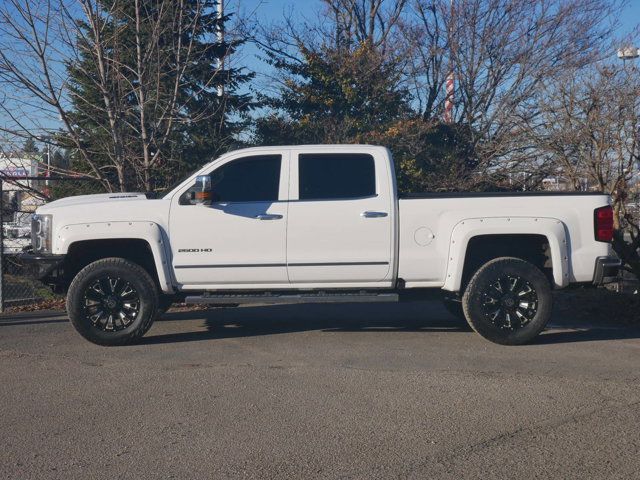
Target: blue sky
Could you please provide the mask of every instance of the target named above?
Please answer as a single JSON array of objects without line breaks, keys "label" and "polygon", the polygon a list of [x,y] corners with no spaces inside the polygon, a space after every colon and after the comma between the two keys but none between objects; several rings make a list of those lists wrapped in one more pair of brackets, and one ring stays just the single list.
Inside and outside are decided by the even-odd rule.
[{"label": "blue sky", "polygon": [[[248,13],[253,12],[266,20],[277,20],[282,17],[283,12],[290,11],[292,8],[294,12],[304,15],[312,15],[316,13],[321,3],[321,0],[227,0],[228,4],[231,9],[237,9],[240,3],[242,10]],[[637,26],[640,22],[640,0],[628,0],[629,4],[626,9],[620,12],[620,20],[625,30],[630,30]]]},{"label": "blue sky", "polygon": [[[248,16],[253,20],[258,22],[263,25],[267,25],[279,22],[287,15],[291,13],[302,18],[311,18],[323,9],[321,0],[226,0],[226,9],[228,13],[238,12],[244,17]],[[251,70],[255,71],[259,74],[269,71],[268,67],[264,62],[260,60],[260,52],[258,48],[252,45],[246,45],[240,54],[241,56],[238,63]]]},{"label": "blue sky", "polygon": [[619,18],[622,25],[623,31],[629,32],[638,27],[640,23],[640,0],[630,0],[630,5],[621,13]]},{"label": "blue sky", "polygon": [[[284,14],[290,12],[296,15],[313,19],[322,9],[322,0],[227,0],[227,11],[239,10],[244,14],[249,14],[262,23],[267,24],[281,20]],[[634,31],[640,24],[640,0],[628,0],[628,6],[621,11],[617,19],[620,23],[619,34],[624,36]],[[247,47],[243,53],[242,61],[247,67],[260,73],[268,70],[267,66],[257,57],[258,53],[255,48]]]}]

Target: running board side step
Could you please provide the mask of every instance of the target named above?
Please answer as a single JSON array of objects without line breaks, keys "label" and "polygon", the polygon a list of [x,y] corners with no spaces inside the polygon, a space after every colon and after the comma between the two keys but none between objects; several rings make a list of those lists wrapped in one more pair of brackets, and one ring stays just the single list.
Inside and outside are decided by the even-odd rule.
[{"label": "running board side step", "polygon": [[259,304],[266,305],[289,304],[320,303],[363,303],[386,302],[399,302],[399,297],[397,293],[342,293],[294,294],[217,294],[207,294],[200,296],[187,296],[185,300],[186,304],[208,304],[223,305],[227,304],[236,305],[254,305]]}]

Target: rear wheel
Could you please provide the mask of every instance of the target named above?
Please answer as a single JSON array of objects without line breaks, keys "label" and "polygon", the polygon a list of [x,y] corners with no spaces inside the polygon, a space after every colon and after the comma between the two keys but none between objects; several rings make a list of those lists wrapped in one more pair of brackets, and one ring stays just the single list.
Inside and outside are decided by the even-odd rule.
[{"label": "rear wheel", "polygon": [[485,338],[495,343],[507,345],[516,345],[530,342],[545,328],[551,315],[552,305],[552,296],[550,284],[545,275],[534,265],[521,259],[509,257],[493,259],[484,265],[472,276],[463,296],[462,304],[465,315],[471,327]]},{"label": "rear wheel", "polygon": [[122,258],[105,258],[89,264],[78,273],[71,283],[67,297],[67,310],[72,324],[83,337],[94,343],[107,346],[128,344],[139,340],[148,330],[155,319],[159,301],[157,286],[146,270],[134,263]]}]

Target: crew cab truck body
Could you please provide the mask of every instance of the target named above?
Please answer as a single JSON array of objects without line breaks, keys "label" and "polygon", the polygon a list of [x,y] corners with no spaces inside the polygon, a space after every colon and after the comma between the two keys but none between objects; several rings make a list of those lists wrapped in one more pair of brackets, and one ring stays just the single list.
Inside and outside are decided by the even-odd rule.
[{"label": "crew cab truck body", "polygon": [[498,343],[513,344],[528,342],[546,326],[551,310],[551,290],[578,283],[599,284],[616,275],[619,262],[611,253],[612,216],[608,197],[600,194],[520,193],[498,194],[427,194],[398,198],[392,156],[387,148],[363,145],[319,145],[251,148],[229,153],[210,163],[157,200],[135,193],[89,195],[62,199],[38,208],[33,225],[33,250],[25,258],[37,267],[38,276],[67,291],[68,316],[81,334],[95,343],[110,345],[135,341],[147,331],[153,321],[175,298],[186,298],[187,302],[221,304],[362,301],[395,301],[412,292],[414,297],[433,290],[441,291],[452,311],[464,316],[482,336]]}]

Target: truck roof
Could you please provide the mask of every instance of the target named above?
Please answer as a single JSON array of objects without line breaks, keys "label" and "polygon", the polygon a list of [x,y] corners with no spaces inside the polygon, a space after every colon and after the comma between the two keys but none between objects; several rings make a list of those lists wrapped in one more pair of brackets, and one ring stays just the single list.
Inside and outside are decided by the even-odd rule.
[{"label": "truck roof", "polygon": [[305,144],[303,145],[272,145],[251,147],[235,150],[229,153],[237,154],[238,153],[248,153],[273,149],[274,150],[290,150],[305,149],[314,150],[318,149],[329,150],[352,151],[360,151],[364,149],[378,149],[388,151],[388,148],[380,145],[362,144]]}]

